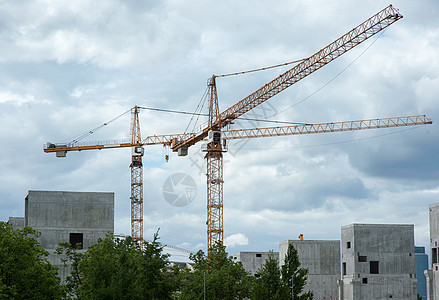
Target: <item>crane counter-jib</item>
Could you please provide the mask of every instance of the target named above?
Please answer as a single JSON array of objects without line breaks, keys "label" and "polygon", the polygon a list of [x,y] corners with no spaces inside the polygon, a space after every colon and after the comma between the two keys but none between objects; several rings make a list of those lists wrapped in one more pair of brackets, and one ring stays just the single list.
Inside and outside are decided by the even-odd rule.
[{"label": "crane counter-jib", "polygon": [[54,144],[49,142],[45,145],[43,147],[44,152],[48,153],[59,152],[91,150],[112,149],[116,148],[139,147],[147,145],[159,145],[170,146],[173,140],[177,140],[178,141],[183,140],[195,135],[194,133],[186,133],[184,134],[153,135],[144,138],[140,143],[132,143],[125,139],[121,140],[89,141],[91,142],[80,142],[60,143]]}]

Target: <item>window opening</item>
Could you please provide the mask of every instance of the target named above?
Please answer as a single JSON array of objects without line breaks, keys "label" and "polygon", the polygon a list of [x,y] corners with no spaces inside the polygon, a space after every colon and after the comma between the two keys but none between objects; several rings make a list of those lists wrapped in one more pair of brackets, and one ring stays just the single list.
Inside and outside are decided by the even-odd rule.
[{"label": "window opening", "polygon": [[[73,248],[75,249],[82,248],[83,244],[83,233],[70,233],[70,239],[69,241],[72,247]],[[81,246],[79,245],[77,244],[81,244]]]},{"label": "window opening", "polygon": [[370,274],[379,274],[379,261],[370,261]]},{"label": "window opening", "polygon": [[367,262],[367,256],[358,256],[358,262]]}]

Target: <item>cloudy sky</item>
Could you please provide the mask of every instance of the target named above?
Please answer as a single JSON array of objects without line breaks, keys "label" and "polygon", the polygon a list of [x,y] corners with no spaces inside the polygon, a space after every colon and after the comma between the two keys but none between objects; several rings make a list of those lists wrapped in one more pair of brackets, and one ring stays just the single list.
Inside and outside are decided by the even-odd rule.
[{"label": "cloudy sky", "polygon": [[[202,99],[209,76],[260,68],[308,57],[388,5],[382,0],[352,1],[246,1],[102,1],[10,0],[0,2],[0,220],[24,215],[24,198],[28,190],[115,191],[115,232],[130,234],[130,149],[71,152],[63,160],[42,151],[46,142],[66,142],[122,114],[135,105],[194,112]],[[426,114],[434,121],[432,125],[367,131],[233,141],[224,157],[224,229],[229,252],[278,250],[279,241],[296,238],[302,232],[306,239],[340,239],[340,226],[354,223],[414,223],[416,244],[429,246],[428,204],[439,202],[439,18],[439,2],[432,0],[396,0],[392,3],[405,16],[376,38],[372,38],[249,113],[247,117],[251,118],[313,123]],[[159,227],[162,242],[190,250],[206,249],[206,201],[205,164],[200,145],[194,145],[187,157],[181,157],[160,146],[147,146],[144,158],[144,237],[149,240]],[[267,71],[217,79],[220,109],[224,110],[288,69],[288,66]],[[194,127],[191,116],[141,110],[142,135],[181,133]],[[169,187],[169,177],[178,173],[193,178],[196,186],[196,195],[186,207],[174,207],[166,201],[162,191]],[[129,138],[130,115],[126,114],[86,139],[87,141]],[[267,122],[238,120],[234,128],[273,126]],[[176,185],[175,194],[185,193],[185,185]],[[200,116],[197,125],[207,120]],[[169,163],[163,158],[169,153]]]}]

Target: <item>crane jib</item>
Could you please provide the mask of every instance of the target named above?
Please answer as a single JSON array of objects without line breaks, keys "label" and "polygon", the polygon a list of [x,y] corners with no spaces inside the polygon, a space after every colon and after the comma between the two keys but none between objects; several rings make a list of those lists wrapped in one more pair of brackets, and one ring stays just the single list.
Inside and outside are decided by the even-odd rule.
[{"label": "crane jib", "polygon": [[323,48],[308,58],[302,61],[287,71],[248,96],[238,102],[220,114],[214,124],[205,128],[202,133],[188,139],[172,145],[172,150],[176,151],[181,147],[188,147],[205,138],[212,127],[219,126],[224,127],[230,124],[237,118],[281,92],[292,85],[316,71],[366,40],[389,26],[403,17],[392,5],[388,6],[327,46]]}]

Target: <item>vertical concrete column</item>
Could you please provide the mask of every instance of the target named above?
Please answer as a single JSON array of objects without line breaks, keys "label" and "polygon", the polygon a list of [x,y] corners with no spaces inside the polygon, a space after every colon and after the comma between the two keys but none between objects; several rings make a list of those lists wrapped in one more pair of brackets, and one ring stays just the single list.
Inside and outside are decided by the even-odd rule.
[{"label": "vertical concrete column", "polygon": [[425,270],[424,273],[426,278],[427,294],[427,300],[434,300],[434,294],[433,281],[433,277],[434,275],[432,270]]}]

